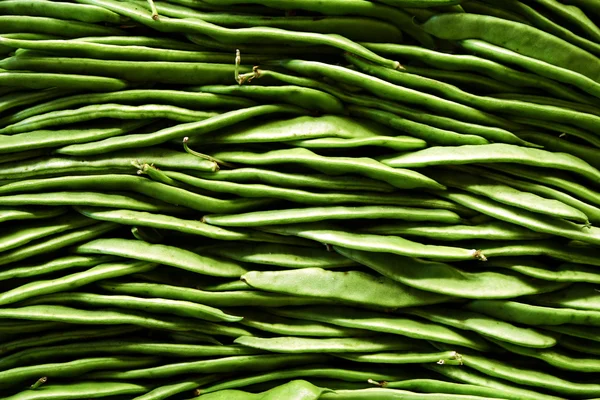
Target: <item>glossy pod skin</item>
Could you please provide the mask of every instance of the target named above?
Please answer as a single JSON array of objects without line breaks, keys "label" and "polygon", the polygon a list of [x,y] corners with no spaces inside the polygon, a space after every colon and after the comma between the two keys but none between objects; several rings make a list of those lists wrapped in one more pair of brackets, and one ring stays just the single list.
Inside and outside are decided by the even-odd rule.
[{"label": "glossy pod skin", "polygon": [[123,22],[121,17],[117,14],[103,8],[78,4],[58,3],[36,0],[9,0],[3,1],[0,7],[0,14],[5,15],[23,15],[49,17],[61,19],[74,19],[82,22],[93,23],[103,22],[117,24]]},{"label": "glossy pod skin", "polygon": [[96,24],[77,21],[70,21],[56,18],[32,16],[12,15],[0,15],[0,33],[21,33],[25,32],[36,33],[43,33],[53,35],[60,31],[61,36],[68,37],[101,36],[118,35],[122,35],[126,32],[116,28],[106,27]]}]

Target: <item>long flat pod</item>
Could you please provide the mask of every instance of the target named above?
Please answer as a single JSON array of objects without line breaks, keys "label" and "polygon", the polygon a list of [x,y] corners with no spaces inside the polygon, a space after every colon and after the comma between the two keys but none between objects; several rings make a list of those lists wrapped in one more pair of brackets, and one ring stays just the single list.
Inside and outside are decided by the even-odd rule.
[{"label": "long flat pod", "polygon": [[467,309],[495,317],[504,320],[530,325],[555,325],[572,324],[592,326],[600,326],[600,311],[579,310],[570,308],[555,308],[531,305],[515,301],[503,300],[475,300],[465,304]]},{"label": "long flat pod", "polygon": [[0,12],[4,15],[25,15],[49,17],[64,19],[74,19],[82,22],[95,23],[103,22],[117,24],[122,22],[121,17],[117,14],[99,7],[85,5],[64,3],[56,4],[51,2],[35,0],[10,0],[4,1],[0,7]]},{"label": "long flat pod", "polygon": [[261,211],[239,214],[211,214],[203,216],[203,222],[214,225],[223,226],[235,226],[244,227],[314,222],[328,220],[379,219],[395,219],[413,221],[433,221],[451,224],[461,222],[460,216],[448,210],[441,210],[387,206],[364,206],[348,207],[338,206],[336,207],[318,207],[285,209],[274,211]]},{"label": "long flat pod", "polygon": [[[524,24],[495,17],[470,14],[466,13],[436,15],[421,25],[425,31],[439,38],[452,40],[473,39],[480,39],[543,61],[578,72],[600,83],[600,72],[598,72],[599,59],[593,55],[563,40],[536,28]],[[452,29],[458,25],[459,29]]]},{"label": "long flat pod", "polygon": [[12,207],[0,207],[0,223],[11,221],[23,221],[57,217],[67,212],[67,208],[59,207],[19,207],[16,206]]},{"label": "long flat pod", "polygon": [[287,307],[267,309],[269,313],[305,320],[318,321],[345,327],[399,335],[421,340],[428,340],[460,346],[482,351],[489,350],[490,345],[478,336],[452,327],[423,320],[407,317],[403,315],[391,315],[384,313],[379,313],[351,307],[335,306],[305,306],[301,307]]},{"label": "long flat pod", "polygon": [[379,277],[359,271],[336,272],[315,268],[280,271],[252,271],[243,275],[241,279],[254,288],[271,292],[304,296],[318,297],[337,301],[378,308],[392,309],[419,305],[434,304],[446,301],[449,297],[433,293],[424,292],[404,286],[387,278]]},{"label": "long flat pod", "polygon": [[52,258],[52,259],[39,262],[27,263],[13,267],[4,268],[0,273],[0,281],[5,280],[19,278],[24,278],[58,272],[67,269],[76,268],[91,267],[111,261],[115,261],[115,257],[109,256],[100,256],[92,255],[86,256],[68,255],[68,256]]},{"label": "long flat pod", "polygon": [[298,164],[330,174],[335,175],[349,173],[355,173],[375,179],[385,181],[396,187],[405,189],[418,188],[443,189],[445,187],[417,172],[399,168],[391,168],[370,158],[363,157],[359,158],[347,157],[329,157],[321,156],[309,150],[297,148],[288,150],[273,150],[263,154],[240,151],[223,151],[212,154],[214,158],[230,162],[253,165],[292,164]]},{"label": "long flat pod", "polygon": [[535,304],[556,307],[572,308],[582,310],[600,311],[600,292],[596,285],[580,282],[571,285],[561,290],[553,292],[529,297],[527,301]]},{"label": "long flat pod", "polygon": [[[244,391],[231,389],[227,390],[217,391],[202,395],[205,400],[277,400],[281,399],[294,400],[315,400],[320,399],[323,393],[331,392],[331,389],[320,388],[305,380],[294,380],[282,384],[264,392],[258,393],[249,393]],[[200,388],[200,393],[203,393]]]},{"label": "long flat pod", "polygon": [[395,399],[416,400],[425,400],[429,399],[444,400],[493,400],[496,398],[488,397],[484,397],[456,394],[440,394],[442,393],[429,394],[417,393],[405,390],[382,388],[366,388],[368,389],[345,390],[337,390],[334,392],[323,393],[320,399],[325,400],[359,400],[364,399],[391,400]]},{"label": "long flat pod", "polygon": [[79,254],[109,254],[114,255],[163,264],[206,275],[225,277],[239,277],[246,273],[247,269],[237,263],[219,258],[200,255],[194,252],[173,246],[158,244],[152,244],[136,240],[132,240],[115,238],[106,238],[95,240],[76,247],[75,252]]},{"label": "long flat pod", "polygon": [[479,299],[486,298],[494,298],[507,299],[532,294],[550,292],[562,288],[568,284],[544,281],[525,277],[520,274],[506,271],[497,272],[492,270],[477,270],[473,272],[462,270],[449,264],[381,253],[374,253],[342,248],[335,245],[334,249],[341,254],[357,262],[370,267],[384,276],[401,283],[421,290],[459,297]]},{"label": "long flat pod", "polygon": [[123,382],[103,382],[84,381],[73,383],[65,383],[49,385],[44,385],[34,390],[25,390],[13,395],[6,397],[5,400],[38,400],[40,395],[47,396],[48,399],[69,398],[68,396],[80,396],[88,398],[96,397],[129,396],[141,395],[151,390],[147,385]]},{"label": "long flat pod", "polygon": [[449,261],[470,260],[476,259],[485,260],[485,255],[478,250],[455,247],[432,245],[427,245],[415,242],[396,236],[389,236],[351,233],[336,226],[322,223],[309,223],[303,224],[262,227],[262,230],[283,235],[291,235],[314,240],[325,244],[334,245],[347,248],[375,252],[390,253],[412,257],[418,257]]},{"label": "long flat pod", "polygon": [[516,163],[540,167],[560,169],[579,174],[594,182],[600,181],[600,171],[575,156],[563,153],[555,153],[539,149],[522,147],[514,145],[497,143],[478,146],[468,145],[453,147],[448,146],[442,147],[432,147],[414,152],[392,156],[384,157],[379,160],[385,164],[397,168],[416,168],[437,165],[457,165],[479,163]]}]

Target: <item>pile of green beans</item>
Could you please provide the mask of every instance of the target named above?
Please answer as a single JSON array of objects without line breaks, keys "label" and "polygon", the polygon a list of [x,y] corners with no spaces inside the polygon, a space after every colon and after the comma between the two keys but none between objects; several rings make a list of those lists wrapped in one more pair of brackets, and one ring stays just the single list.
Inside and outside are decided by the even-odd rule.
[{"label": "pile of green beans", "polygon": [[9,400],[60,400],[102,398],[109,400],[388,400],[525,400],[600,400],[600,137],[600,0],[3,0],[0,7],[0,397]]}]

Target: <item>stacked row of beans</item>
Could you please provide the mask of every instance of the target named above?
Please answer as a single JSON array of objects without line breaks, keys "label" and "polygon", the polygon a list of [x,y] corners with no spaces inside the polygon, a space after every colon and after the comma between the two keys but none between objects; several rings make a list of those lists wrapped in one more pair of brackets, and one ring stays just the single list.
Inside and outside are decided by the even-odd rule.
[{"label": "stacked row of beans", "polygon": [[0,390],[3,399],[187,399],[197,396],[205,400],[519,399],[591,399],[600,397],[600,227],[600,2],[593,0],[326,0],[127,0],[6,0],[0,2]]}]

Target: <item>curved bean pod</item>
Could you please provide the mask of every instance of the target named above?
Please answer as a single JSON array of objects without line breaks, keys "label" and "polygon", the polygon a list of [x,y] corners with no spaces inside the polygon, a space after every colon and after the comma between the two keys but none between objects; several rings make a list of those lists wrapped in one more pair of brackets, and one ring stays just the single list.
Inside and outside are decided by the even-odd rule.
[{"label": "curved bean pod", "polygon": [[421,149],[426,147],[426,142],[420,139],[408,136],[398,136],[394,137],[376,136],[377,137],[351,139],[337,138],[323,138],[294,141],[289,142],[291,145],[310,149],[315,148],[341,149],[372,146],[388,148],[399,151],[405,151]]},{"label": "curved bean pod", "polygon": [[121,90],[127,87],[127,83],[123,80],[108,77],[84,75],[70,74],[11,71],[0,70],[0,85],[18,87],[32,89],[41,89],[58,88],[64,90],[83,90],[103,92],[109,92]]},{"label": "curved bean pod", "polygon": [[40,393],[50,399],[67,399],[76,396],[84,396],[88,397],[93,396],[101,397],[124,396],[132,396],[146,392],[150,389],[147,385],[119,382],[81,382],[56,385],[45,385],[35,390],[25,390],[16,394],[6,397],[6,400],[35,400],[39,398]]},{"label": "curved bean pod", "polygon": [[577,282],[600,283],[600,274],[596,268],[584,265],[572,263],[565,263],[557,265],[547,265],[544,263],[539,263],[532,260],[522,260],[510,258],[503,259],[501,258],[495,258],[485,265],[492,267],[506,268],[534,278],[551,281],[560,282]]},{"label": "curved bean pod", "polygon": [[410,364],[433,363],[442,363],[447,364],[460,363],[460,354],[454,351],[435,352],[431,351],[427,352],[423,350],[421,351],[393,352],[379,352],[374,354],[364,353],[355,354],[349,353],[335,354],[335,356],[349,361],[360,362],[384,364]]},{"label": "curved bean pod", "polygon": [[114,24],[119,24],[123,22],[121,17],[115,13],[100,7],[77,4],[63,3],[58,4],[51,2],[36,0],[7,0],[0,3],[0,14],[7,15],[23,15],[49,17],[61,19],[74,19],[82,22],[93,23],[104,22]]},{"label": "curved bean pod", "polygon": [[92,267],[110,261],[114,261],[114,258],[110,256],[91,256],[70,256],[60,257],[44,262],[31,264],[10,268],[3,269],[0,273],[0,280],[5,280],[19,278],[25,278],[52,273],[72,268]]},{"label": "curved bean pod", "polygon": [[67,90],[54,88],[36,91],[24,91],[22,87],[17,93],[10,93],[0,97],[0,112],[3,112],[13,108],[25,106],[42,101],[64,96],[73,92]]},{"label": "curved bean pod", "polygon": [[537,144],[545,146],[544,148],[554,152],[559,152],[571,154],[585,161],[596,168],[600,168],[600,150],[591,146],[573,143],[555,136],[533,131],[522,131],[518,134],[522,138]]},{"label": "curved bean pod", "polygon": [[[99,24],[68,20],[56,18],[20,15],[0,15],[0,19],[1,33],[21,33],[25,32],[36,33],[44,33],[54,35],[60,31],[60,36],[67,37],[101,36],[118,35],[125,35],[124,31],[120,29],[103,26]],[[110,11],[105,9],[102,12]]]},{"label": "curved bean pod", "polygon": [[218,375],[203,375],[198,378],[189,378],[183,381],[162,386],[157,387],[142,395],[134,398],[133,400],[162,400],[174,395],[184,392],[194,390],[199,390],[199,388],[211,383],[218,379]]},{"label": "curved bean pod", "polygon": [[557,307],[572,308],[582,310],[600,311],[600,293],[593,285],[580,282],[577,282],[561,290],[559,290],[553,293],[547,293],[529,297],[528,301],[538,305]]},{"label": "curved bean pod", "polygon": [[55,207],[0,207],[0,223],[5,222],[19,220],[17,221],[34,220],[52,218],[65,214],[68,210],[67,208]]}]

